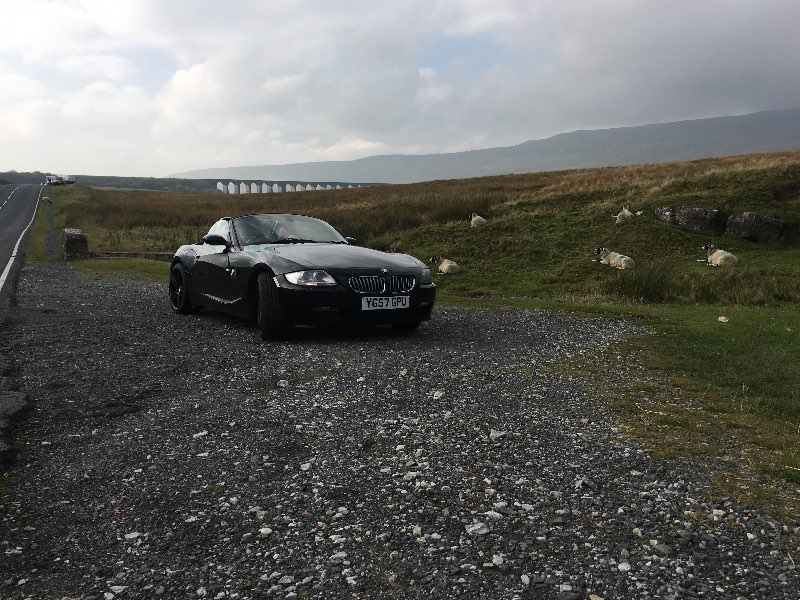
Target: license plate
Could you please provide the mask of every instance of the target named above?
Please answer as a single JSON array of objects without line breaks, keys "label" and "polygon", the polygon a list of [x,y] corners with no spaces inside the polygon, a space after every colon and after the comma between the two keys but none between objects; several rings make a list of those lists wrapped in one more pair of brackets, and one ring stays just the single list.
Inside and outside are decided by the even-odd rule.
[{"label": "license plate", "polygon": [[362,310],[374,310],[397,309],[409,308],[409,296],[392,296],[390,297],[362,297]]}]

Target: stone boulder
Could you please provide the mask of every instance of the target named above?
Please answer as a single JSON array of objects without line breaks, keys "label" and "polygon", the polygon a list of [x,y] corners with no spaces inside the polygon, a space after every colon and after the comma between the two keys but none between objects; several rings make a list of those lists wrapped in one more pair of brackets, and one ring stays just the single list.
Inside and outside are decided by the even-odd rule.
[{"label": "stone boulder", "polygon": [[655,218],[676,224],[686,230],[697,232],[709,232],[720,233],[725,230],[726,220],[726,216],[724,212],[716,209],[707,210],[709,209],[686,207],[664,207],[655,209]]},{"label": "stone boulder", "polygon": [[663,207],[654,209],[654,215],[656,219],[664,221],[670,223],[674,223],[675,211],[675,207]]},{"label": "stone boulder", "polygon": [[89,258],[88,243],[86,236],[82,230],[71,228],[64,228],[62,233],[64,260],[76,260]]},{"label": "stone boulder", "polygon": [[757,242],[769,242],[777,240],[783,233],[785,224],[783,220],[753,212],[745,212],[729,219],[727,225],[726,234],[737,237]]}]

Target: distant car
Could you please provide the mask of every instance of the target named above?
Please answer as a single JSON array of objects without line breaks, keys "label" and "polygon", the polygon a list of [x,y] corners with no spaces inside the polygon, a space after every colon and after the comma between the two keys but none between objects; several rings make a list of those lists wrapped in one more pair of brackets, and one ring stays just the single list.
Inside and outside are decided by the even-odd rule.
[{"label": "distant car", "polygon": [[198,243],[180,246],[172,260],[169,281],[170,304],[176,313],[187,314],[205,308],[255,319],[263,339],[286,339],[294,326],[389,325],[400,331],[414,331],[431,316],[436,294],[430,271],[423,262],[409,255],[383,252],[354,245],[354,240],[344,237],[325,221],[307,216],[287,214],[255,214],[220,219]]}]

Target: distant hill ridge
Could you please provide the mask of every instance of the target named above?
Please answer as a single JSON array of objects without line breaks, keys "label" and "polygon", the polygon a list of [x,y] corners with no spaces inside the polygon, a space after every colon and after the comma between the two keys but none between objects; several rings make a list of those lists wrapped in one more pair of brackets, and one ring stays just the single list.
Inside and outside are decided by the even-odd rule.
[{"label": "distant hill ridge", "polygon": [[419,155],[378,155],[350,161],[331,161],[288,164],[209,168],[188,171],[171,175],[176,178],[234,180],[283,180],[406,183],[444,179],[456,179],[491,175],[666,162],[796,149],[800,148],[800,108],[752,113],[742,116],[722,117],[597,130],[583,130],[559,134],[546,139],[526,141],[518,145],[454,153]]},{"label": "distant hill ridge", "polygon": [[[188,171],[165,177],[122,177],[110,175],[73,175],[78,183],[89,186],[191,192],[215,192],[217,182],[266,180],[319,182],[323,181],[401,183],[477,177],[491,175],[668,162],[800,149],[800,108],[759,112],[741,116],[722,117],[597,130],[583,130],[559,134],[546,139],[527,141],[514,146],[441,154],[415,155],[378,155],[350,161],[330,161],[292,164],[209,168]],[[0,178],[13,183],[44,183],[46,172],[0,172]]]}]

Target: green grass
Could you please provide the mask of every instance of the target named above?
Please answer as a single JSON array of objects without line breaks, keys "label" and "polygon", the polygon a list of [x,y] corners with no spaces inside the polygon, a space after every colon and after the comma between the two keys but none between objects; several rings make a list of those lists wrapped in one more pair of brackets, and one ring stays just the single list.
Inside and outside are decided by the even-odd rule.
[{"label": "green grass", "polygon": [[91,259],[75,261],[71,264],[80,270],[84,280],[89,281],[96,279],[106,279],[129,280],[144,283],[162,283],[168,280],[169,274],[169,263],[165,262],[130,258],[122,258],[120,259]]},{"label": "green grass", "polygon": [[[233,196],[133,191],[100,191],[76,185],[53,189],[52,227],[78,227],[87,233],[91,251],[174,251],[179,245],[197,240],[220,216],[262,212],[295,212],[320,217],[368,247],[409,253],[425,260],[436,254],[458,261],[464,272],[449,276],[435,275],[440,303],[468,306],[538,307],[582,314],[632,317],[651,327],[654,334],[630,339],[625,345],[648,370],[626,390],[602,391],[602,369],[591,365],[579,367],[598,381],[598,392],[637,436],[666,456],[705,456],[733,441],[747,448],[739,468],[755,463],[754,473],[797,485],[800,471],[800,368],[794,358],[800,354],[800,234],[800,151],[664,164],[501,176],[364,189]],[[724,210],[729,216],[749,210],[780,218],[786,222],[785,235],[778,242],[762,244],[723,235],[688,232],[653,217],[654,208],[679,205]],[[166,265],[144,261],[86,261],[76,264],[95,278],[113,272],[150,281],[166,281]],[[708,267],[701,246],[709,241],[740,256],[740,266],[732,270]],[[601,245],[635,258],[637,269],[621,272],[598,263],[593,249]],[[645,214],[619,226],[611,219],[624,203]],[[44,211],[37,221],[31,253],[33,257],[47,230]],[[467,216],[476,211],[490,219],[485,228],[470,228]],[[683,404],[671,397],[680,393]]]},{"label": "green grass", "polygon": [[609,384],[602,357],[592,357],[590,364],[577,363],[572,369],[589,373],[598,396],[613,406],[627,432],[640,439],[658,454],[669,458],[698,458],[699,465],[715,470],[717,492],[766,509],[778,517],[800,517],[800,395],[800,372],[796,358],[800,353],[800,310],[795,303],[772,306],[738,306],[653,304],[632,306],[580,306],[581,313],[633,317],[651,329],[652,335],[629,338],[622,347],[631,357],[632,384],[627,388]]},{"label": "green grass", "polygon": [[63,228],[63,215],[61,211],[50,204],[41,202],[39,205],[35,221],[31,230],[26,256],[28,261],[38,264],[43,264],[51,261],[57,258],[56,256],[49,256],[47,253],[47,245],[46,240],[49,235],[57,235],[58,231]]},{"label": "green grass", "polygon": [[[800,425],[800,375],[797,358],[800,354],[800,311],[795,304],[769,307],[734,306],[664,307],[654,325],[658,335],[650,342],[659,352],[659,369],[668,373],[676,372],[695,383],[696,389],[701,392],[710,391],[723,400],[721,410],[754,413]],[[719,322],[719,316],[727,317],[729,322]]]}]

